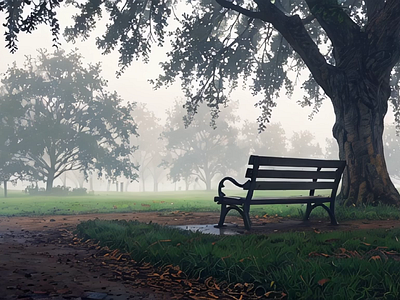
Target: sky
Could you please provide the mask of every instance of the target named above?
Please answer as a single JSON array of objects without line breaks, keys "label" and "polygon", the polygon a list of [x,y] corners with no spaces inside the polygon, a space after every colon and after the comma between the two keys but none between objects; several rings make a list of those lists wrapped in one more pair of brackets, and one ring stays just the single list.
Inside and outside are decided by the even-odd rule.
[{"label": "sky", "polygon": [[[61,37],[61,48],[68,50],[77,48],[87,62],[97,63],[101,61],[103,69],[102,77],[108,80],[110,91],[116,90],[124,100],[129,101],[144,102],[163,122],[166,117],[165,111],[173,106],[174,100],[185,99],[180,87],[177,83],[171,87],[155,91],[148,80],[156,78],[160,72],[159,63],[166,59],[167,47],[160,47],[154,46],[150,59],[150,63],[146,64],[139,61],[132,64],[119,79],[115,77],[118,69],[118,52],[102,55],[95,45],[95,37],[101,35],[104,30],[105,21],[103,21],[88,40],[74,44],[68,43]],[[334,123],[334,114],[329,98],[325,102],[318,113],[311,122],[307,116],[313,111],[311,107],[302,108],[295,102],[302,98],[302,90],[297,86],[291,100],[285,94],[277,101],[279,105],[273,110],[272,122],[280,122],[289,138],[293,131],[308,130],[313,133],[324,150],[326,137],[332,138],[332,127]],[[19,49],[15,54],[11,54],[5,47],[5,40],[1,41],[0,49],[3,62],[0,66],[0,73],[4,73],[9,65],[14,61],[21,67],[26,55],[36,56],[36,50],[42,47],[52,52],[52,38],[49,26],[41,25],[33,34],[19,34]],[[258,101],[249,91],[239,89],[233,93],[231,99],[239,102],[239,113],[242,119],[247,119],[255,122],[260,112],[254,105]],[[58,15],[62,32],[66,25],[72,24],[73,9],[62,7]],[[390,110],[386,118],[386,123],[392,123],[394,119]]]}]

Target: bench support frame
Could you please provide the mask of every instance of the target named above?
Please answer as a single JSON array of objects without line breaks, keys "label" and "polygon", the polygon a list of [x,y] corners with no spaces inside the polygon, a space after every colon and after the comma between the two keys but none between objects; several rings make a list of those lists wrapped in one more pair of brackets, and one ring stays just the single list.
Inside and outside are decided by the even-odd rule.
[{"label": "bench support frame", "polygon": [[[335,215],[335,200],[339,182],[345,166],[345,161],[333,161],[302,159],[280,158],[255,156],[251,155],[249,164],[253,165],[253,169],[250,169],[251,173],[251,177],[246,174],[251,179],[243,184],[241,184],[231,177],[226,177],[221,180],[218,187],[218,196],[213,199],[221,205],[221,209],[219,221],[215,227],[219,228],[224,227],[225,218],[231,209],[236,210],[242,217],[246,230],[251,230],[251,222],[249,214],[251,205],[270,204],[307,204],[303,221],[309,221],[312,210],[319,206],[323,207],[328,213],[332,225],[338,225]],[[281,161],[283,166],[291,166],[298,167],[297,163],[302,167],[317,167],[316,171],[311,171],[309,175],[304,172],[300,177],[286,177],[289,178],[310,178],[315,186],[322,186],[323,183],[316,182],[319,176],[327,176],[327,174],[318,173],[323,168],[338,168],[335,172],[332,184],[331,193],[330,197],[314,196],[315,189],[309,189],[309,197],[298,197],[294,198],[288,197],[256,200],[252,200],[254,191],[257,190],[257,175],[261,160],[263,166],[268,165],[265,161],[270,162],[272,166],[278,166]],[[247,197],[227,197],[222,191],[225,181],[229,181],[238,187],[248,191]],[[279,175],[275,178],[280,178],[284,172]],[[268,178],[274,178],[269,173]],[[324,203],[330,203],[329,207]],[[311,178],[303,176],[313,176]],[[286,181],[291,185],[291,181]],[[296,176],[300,175],[294,172]],[[276,190],[277,188],[271,188]]]}]

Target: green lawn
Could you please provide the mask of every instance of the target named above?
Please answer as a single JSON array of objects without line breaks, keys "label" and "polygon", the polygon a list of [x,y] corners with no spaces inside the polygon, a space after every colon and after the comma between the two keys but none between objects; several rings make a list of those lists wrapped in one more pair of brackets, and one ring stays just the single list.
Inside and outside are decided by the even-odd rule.
[{"label": "green lawn", "polygon": [[[119,192],[97,192],[83,196],[33,196],[17,191],[10,191],[7,198],[0,197],[0,216],[8,216],[62,214],[75,214],[98,213],[146,211],[172,211],[176,210],[187,211],[219,211],[219,206],[212,199],[218,194],[214,191],[160,192],[127,192],[123,193]],[[270,206],[267,210],[271,213],[281,213],[285,210],[289,214],[295,212],[299,206],[293,207],[287,210],[285,205],[279,206]],[[296,194],[292,192],[279,191],[268,194],[276,196],[280,195],[284,196]],[[259,208],[254,212],[260,212]]]},{"label": "green lawn", "polygon": [[[83,214],[96,213],[151,211],[213,211],[217,212],[221,208],[212,199],[217,195],[216,191],[207,191],[151,192],[98,192],[84,196],[31,196],[20,191],[10,191],[8,198],[0,197],[0,216],[21,216]],[[376,207],[351,207],[345,208],[337,207],[336,214],[339,221],[351,219],[400,219],[400,214],[398,208],[380,206]],[[301,218],[305,210],[304,205],[268,205],[264,206],[252,206],[251,211],[252,215],[261,215],[266,214],[294,218]],[[268,191],[258,193],[259,196],[287,196],[301,195],[305,191]],[[312,212],[311,217],[328,219],[327,213],[321,208],[317,208]],[[243,191],[239,192],[230,191],[226,194],[244,195]]]}]

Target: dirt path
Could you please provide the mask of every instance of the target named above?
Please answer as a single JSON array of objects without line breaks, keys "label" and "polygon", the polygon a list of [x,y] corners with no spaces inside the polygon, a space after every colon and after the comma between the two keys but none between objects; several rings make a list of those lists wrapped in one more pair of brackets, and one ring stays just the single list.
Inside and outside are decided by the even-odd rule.
[{"label": "dirt path", "polygon": [[[96,258],[97,249],[78,244],[74,245],[71,241],[73,237],[70,231],[81,221],[97,218],[110,220],[115,219],[138,220],[142,222],[153,222],[169,225],[216,224],[219,217],[217,213],[188,213],[177,212],[168,214],[152,213],[122,214],[105,214],[62,216],[28,217],[0,217],[0,299],[103,299],[107,300],[138,299],[171,299],[173,295],[178,298],[177,293],[160,286],[146,284],[146,278],[134,284],[126,280],[117,280],[107,263]],[[253,233],[262,233],[281,232],[291,230],[316,230],[320,231],[339,230],[350,230],[374,228],[400,228],[400,221],[387,220],[371,221],[366,220],[346,222],[336,227],[315,220],[308,223],[277,218],[259,218],[254,220]],[[227,221],[240,224],[236,231],[240,233],[245,233],[240,218],[230,217]],[[191,299],[182,294],[180,299]]]}]

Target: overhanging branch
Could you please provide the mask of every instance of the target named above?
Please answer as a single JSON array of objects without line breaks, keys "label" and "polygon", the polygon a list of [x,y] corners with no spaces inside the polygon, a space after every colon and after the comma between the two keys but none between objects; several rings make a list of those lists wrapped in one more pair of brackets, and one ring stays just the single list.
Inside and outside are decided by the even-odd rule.
[{"label": "overhanging branch", "polygon": [[231,2],[224,0],[216,0],[216,2],[225,8],[231,9],[240,13],[251,18],[255,18],[260,19],[261,15],[259,12],[249,10],[242,7]]},{"label": "overhanging branch", "polygon": [[367,8],[367,12],[368,20],[370,20],[374,19],[379,11],[384,7],[385,1],[383,0],[365,0],[365,1]]},{"label": "overhanging branch", "polygon": [[328,64],[315,43],[310,36],[304,26],[303,20],[297,15],[292,16],[288,16],[269,1],[261,0],[255,0],[259,10],[258,12],[250,11],[232,3],[226,0],[215,0],[224,7],[229,8],[252,18],[256,18],[272,24],[283,36],[292,47],[302,58],[318,84],[322,87],[328,96],[332,94],[328,80],[334,67]]},{"label": "overhanging branch", "polygon": [[360,28],[350,17],[344,10],[342,6],[339,5],[337,0],[305,0],[311,12],[316,18],[328,36],[334,48],[334,54],[337,65],[341,63],[342,57],[348,55],[349,45],[357,44],[360,36]]}]

